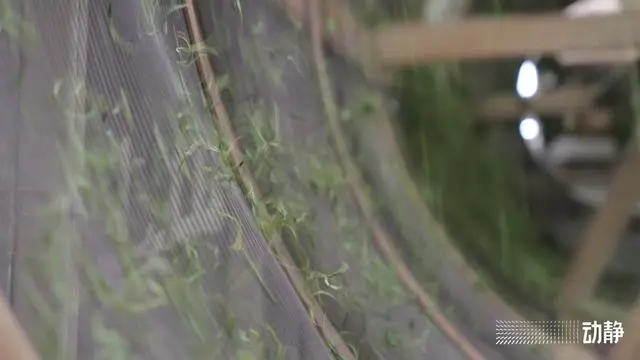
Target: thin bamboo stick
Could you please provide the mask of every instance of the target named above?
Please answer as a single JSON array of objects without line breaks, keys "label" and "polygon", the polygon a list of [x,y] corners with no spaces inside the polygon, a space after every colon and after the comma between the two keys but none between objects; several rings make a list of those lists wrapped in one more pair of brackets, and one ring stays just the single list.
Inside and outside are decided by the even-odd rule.
[{"label": "thin bamboo stick", "polygon": [[30,343],[24,331],[18,322],[15,316],[11,310],[2,292],[0,292],[0,335],[0,358],[8,360],[40,360],[40,358]]}]

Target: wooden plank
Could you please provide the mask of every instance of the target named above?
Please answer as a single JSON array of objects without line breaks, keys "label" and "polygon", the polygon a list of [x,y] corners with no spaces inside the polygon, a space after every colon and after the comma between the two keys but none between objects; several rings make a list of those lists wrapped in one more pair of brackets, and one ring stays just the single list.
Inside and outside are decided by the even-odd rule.
[{"label": "wooden plank", "polygon": [[626,47],[628,48],[614,49],[580,50],[560,52],[558,55],[559,62],[566,66],[577,65],[592,65],[596,64],[605,65],[622,65],[631,64],[640,58],[640,50],[634,47]]},{"label": "wooden plank", "polygon": [[518,97],[512,92],[492,95],[478,102],[476,106],[476,114],[480,117],[493,120],[518,119],[525,113],[530,112],[540,115],[551,115],[582,111],[590,107],[594,97],[600,91],[600,86],[596,85],[592,86],[582,86],[575,85],[568,86],[542,94],[540,96],[526,102]]},{"label": "wooden plank", "polygon": [[555,53],[563,50],[578,49],[623,48],[636,45],[640,39],[640,11],[631,11],[626,13],[577,19],[568,19],[560,15],[514,16],[495,18],[474,18],[461,22],[430,26],[418,22],[384,25],[372,33],[375,53],[382,64],[392,66],[407,66],[436,61],[465,60],[535,56],[544,53]]},{"label": "wooden plank", "polygon": [[607,200],[588,226],[583,238],[566,275],[557,303],[557,307],[561,312],[570,311],[582,305],[581,303],[589,299],[605,267],[615,253],[620,236],[628,221],[630,214],[634,210],[640,196],[640,152],[634,143],[627,151],[610,187]]}]

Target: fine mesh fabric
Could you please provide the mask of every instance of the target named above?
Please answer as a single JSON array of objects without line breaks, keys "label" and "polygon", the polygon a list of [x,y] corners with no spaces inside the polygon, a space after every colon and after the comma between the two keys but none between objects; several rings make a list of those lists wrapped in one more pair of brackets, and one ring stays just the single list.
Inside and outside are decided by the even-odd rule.
[{"label": "fine mesh fabric", "polygon": [[[407,292],[392,265],[385,260],[376,247],[369,223],[354,201],[349,180],[341,167],[340,156],[334,149],[335,140],[329,129],[317,79],[316,65],[308,31],[295,26],[275,1],[246,0],[242,2],[242,12],[231,2],[212,2],[203,0],[197,2],[205,33],[209,36],[204,42],[217,52],[216,70],[225,81],[223,95],[228,104],[233,124],[245,149],[245,166],[250,169],[262,191],[263,200],[279,218],[286,242],[307,282],[307,286],[324,308],[329,319],[356,351],[357,359],[464,359],[462,355],[440,332],[416,304],[414,295]],[[334,88],[330,89],[337,100],[344,125],[350,125],[357,129],[356,134],[364,136],[371,135],[374,143],[381,138],[367,130],[376,124],[367,108],[371,93],[359,73],[340,59],[329,59]],[[384,217],[382,198],[369,184],[358,184],[373,201],[373,211],[376,216]],[[363,156],[355,145],[351,149],[358,161]],[[375,163],[386,163],[388,154],[382,154]]]},{"label": "fine mesh fabric", "polygon": [[[356,359],[466,359],[461,352],[430,319],[394,263],[380,249],[371,217],[387,232],[387,243],[400,250],[421,286],[438,301],[452,306],[448,315],[487,359],[502,359],[493,342],[495,319],[511,319],[480,295],[460,256],[454,256],[413,188],[389,125],[379,118],[375,109],[388,106],[352,65],[337,56],[328,56],[332,89],[351,156],[366,180],[357,185],[371,202],[370,218],[353,197],[354,179],[346,177],[321,96],[309,32],[289,19],[281,5],[295,0],[194,0],[206,39],[197,45],[190,42],[183,2],[176,0],[0,0],[16,12],[25,23],[2,33],[0,60],[0,81],[3,127],[10,120],[20,124],[15,187],[16,241],[7,252],[16,253],[4,291],[10,294],[15,312],[45,359],[341,359],[323,340],[328,324],[320,321],[321,315],[305,309],[286,272],[296,272],[303,280],[307,297],[318,303]],[[198,54],[211,58],[224,105],[230,113],[234,134],[223,133],[200,84],[195,59]],[[240,142],[244,151],[243,167],[254,176],[257,189],[242,189],[229,149],[232,142]],[[280,236],[296,263],[284,265],[283,254],[273,250]],[[509,348],[507,358],[528,359],[534,357],[526,348]],[[15,88],[2,72],[16,72],[19,85]],[[258,202],[268,208],[269,217],[256,210]],[[4,86],[19,100],[4,97]]]},{"label": "fine mesh fabric", "polygon": [[192,53],[175,51],[189,46],[185,20],[177,2],[137,0],[94,1],[82,0],[46,1],[25,1],[25,18],[33,27],[27,44],[45,69],[37,85],[56,100],[45,120],[33,116],[24,122],[59,121],[57,182],[51,175],[50,202],[39,210],[45,223],[40,246],[45,250],[27,267],[18,270],[30,290],[16,289],[17,297],[25,301],[16,310],[44,358],[175,359],[328,359],[331,355],[267,244],[246,201],[221,159],[225,155],[204,105]]}]

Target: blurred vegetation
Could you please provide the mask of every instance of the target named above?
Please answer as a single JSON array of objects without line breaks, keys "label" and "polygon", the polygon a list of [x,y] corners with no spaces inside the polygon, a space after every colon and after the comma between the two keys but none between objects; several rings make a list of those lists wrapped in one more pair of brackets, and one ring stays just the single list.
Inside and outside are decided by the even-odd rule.
[{"label": "blurred vegetation", "polygon": [[[486,281],[523,310],[533,309],[546,311],[558,290],[569,259],[542,232],[540,224],[530,213],[528,201],[520,186],[522,178],[521,161],[509,161],[514,155],[511,147],[517,134],[516,123],[493,127],[479,131],[469,105],[471,96],[490,91],[512,91],[519,60],[485,62],[477,64],[438,64],[406,69],[399,74],[397,92],[400,102],[399,118],[405,139],[405,146],[425,199],[467,258],[476,265],[481,273],[488,274]],[[473,1],[471,11],[475,14],[489,15],[519,12],[540,12],[556,10],[567,5],[570,1],[492,0]],[[395,4],[391,12],[395,18],[407,19],[413,14],[421,14],[422,1],[406,0]],[[605,292],[610,294],[613,283],[609,283]],[[410,263],[419,260],[407,258]]]},{"label": "blurred vegetation", "polygon": [[435,214],[443,223],[465,255],[493,275],[493,283],[510,293],[517,292],[528,297],[532,295],[541,303],[556,291],[563,269],[563,257],[542,240],[538,225],[529,213],[527,201],[518,188],[518,169],[500,152],[499,148],[510,131],[516,135],[515,126],[505,132],[503,128],[490,129],[480,137],[473,123],[475,120],[468,111],[468,103],[463,81],[444,66],[435,66],[427,68],[407,69],[401,76],[400,99],[400,117],[405,133],[407,147],[424,195]]}]

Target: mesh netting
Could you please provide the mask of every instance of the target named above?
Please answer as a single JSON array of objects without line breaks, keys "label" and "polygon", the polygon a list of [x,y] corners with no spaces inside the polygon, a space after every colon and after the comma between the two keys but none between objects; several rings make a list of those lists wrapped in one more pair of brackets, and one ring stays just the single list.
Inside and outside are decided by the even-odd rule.
[{"label": "mesh netting", "polygon": [[[495,313],[475,310],[488,308],[464,273],[461,257],[450,256],[438,226],[425,211],[412,185],[393,139],[393,131],[376,111],[387,106],[351,66],[340,59],[331,59],[329,66],[343,134],[349,139],[348,150],[365,175],[366,183],[349,175],[333,129],[322,97],[309,33],[294,26],[274,1],[195,1],[207,39],[205,43],[192,43],[182,3],[168,0],[25,0],[22,24],[5,31],[24,57],[19,120],[38,146],[33,154],[21,154],[20,162],[48,170],[31,171],[35,192],[19,235],[21,249],[13,268],[11,299],[20,318],[45,359],[314,359],[343,358],[372,359],[461,359],[466,358],[428,317],[431,301],[418,286],[465,310],[455,320],[469,327],[465,333],[487,358],[501,358],[491,347]],[[224,104],[230,114],[234,135],[218,130],[215,106],[202,90],[195,59],[203,53],[212,58]],[[410,266],[417,275],[415,280],[384,247],[391,238],[415,260]],[[244,163],[233,163],[229,148],[236,142],[243,146]],[[241,171],[252,173],[256,187],[238,186]],[[331,333],[334,329],[349,346],[346,350]],[[511,349],[520,358],[528,349]],[[446,292],[433,287],[445,282]]]},{"label": "mesh netting", "polygon": [[51,187],[52,205],[46,205],[45,252],[27,251],[34,261],[25,275],[19,270],[18,314],[37,309],[27,327],[42,353],[67,359],[75,351],[79,358],[147,358],[152,359],[219,358],[261,358],[328,359],[330,354],[265,241],[249,207],[221,160],[222,154],[209,118],[205,114],[194,67],[175,64],[182,60],[190,63],[191,53],[176,54],[177,48],[190,46],[182,13],[156,1],[69,1],[63,4],[36,0],[28,3],[28,17],[37,27],[31,45],[46,61],[38,85],[54,96],[58,106],[50,109],[50,119],[23,119],[27,122],[51,121],[56,117],[66,136],[61,145],[61,186]]}]

